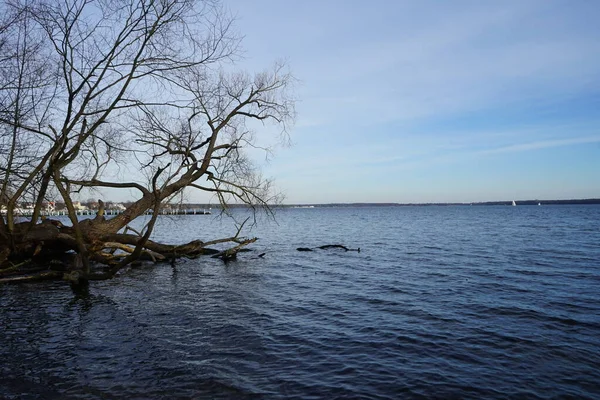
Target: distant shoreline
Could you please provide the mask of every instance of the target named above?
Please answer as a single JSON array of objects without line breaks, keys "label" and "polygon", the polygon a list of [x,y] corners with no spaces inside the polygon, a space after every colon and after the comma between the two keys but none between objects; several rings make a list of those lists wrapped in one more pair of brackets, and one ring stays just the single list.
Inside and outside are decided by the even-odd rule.
[{"label": "distant shoreline", "polygon": [[[442,202],[436,203],[310,203],[288,204],[273,205],[274,208],[303,208],[308,209],[312,208],[335,207],[394,207],[417,206],[512,206],[512,200],[502,200],[500,201],[474,202],[467,203],[451,202],[446,203]],[[580,199],[558,200],[515,200],[517,206],[534,205],[573,205],[600,204],[600,197],[593,199]],[[184,207],[209,208],[211,207],[216,209],[220,208],[218,204],[189,203],[181,206]],[[228,206],[231,208],[244,208],[249,206],[242,204],[233,204]]]},{"label": "distant shoreline", "polygon": [[[471,206],[485,206],[512,205],[512,200],[504,200],[502,201],[470,202],[465,203],[457,202],[421,203],[330,203],[320,204],[316,203],[312,204],[296,204],[282,205],[279,207],[304,207],[308,206],[323,207],[361,207],[394,206]],[[557,200],[515,200],[517,205],[567,205],[590,204],[600,204],[600,198],[596,198],[594,199],[579,199]]]}]

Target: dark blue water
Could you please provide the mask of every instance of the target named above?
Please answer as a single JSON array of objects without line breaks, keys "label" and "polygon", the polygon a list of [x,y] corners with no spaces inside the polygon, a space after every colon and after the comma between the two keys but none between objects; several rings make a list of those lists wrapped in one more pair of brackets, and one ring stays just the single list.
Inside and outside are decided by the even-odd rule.
[{"label": "dark blue water", "polygon": [[[208,258],[181,261],[176,265],[150,265],[128,270],[112,281],[92,283],[89,292],[77,296],[62,282],[0,286],[0,396],[8,399],[283,398],[600,398],[600,206],[464,207],[399,207],[290,209],[278,212],[278,224],[265,223],[251,233],[260,237],[252,253],[241,254],[239,261],[227,264]],[[173,242],[212,238],[212,232],[231,233],[231,224],[206,216],[185,216],[161,219],[156,239]],[[302,253],[294,249],[335,243],[361,248],[361,253],[327,250]]]}]

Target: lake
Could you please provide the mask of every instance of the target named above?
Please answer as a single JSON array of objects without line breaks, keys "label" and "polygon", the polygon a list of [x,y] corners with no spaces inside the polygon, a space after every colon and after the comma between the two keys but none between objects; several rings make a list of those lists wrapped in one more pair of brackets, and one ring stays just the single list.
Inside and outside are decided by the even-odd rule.
[{"label": "lake", "polygon": [[[401,398],[600,398],[600,205],[559,206],[318,207],[279,209],[276,223],[261,220],[249,234],[260,239],[250,246],[254,251],[240,254],[237,261],[228,263],[206,257],[169,264],[146,265],[124,271],[115,280],[91,283],[88,293],[74,294],[66,283],[54,282],[0,286],[0,397],[10,399],[47,399],[326,398],[396,399]],[[210,216],[160,217],[154,238],[171,244],[232,234],[233,223]],[[327,244],[343,244],[360,252],[333,249],[298,252],[297,247],[315,247]]]}]

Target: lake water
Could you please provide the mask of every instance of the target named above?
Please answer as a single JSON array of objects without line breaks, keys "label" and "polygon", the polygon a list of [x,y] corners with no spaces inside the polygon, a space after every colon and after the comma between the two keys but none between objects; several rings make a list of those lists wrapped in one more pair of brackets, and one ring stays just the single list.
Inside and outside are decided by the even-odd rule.
[{"label": "lake water", "polygon": [[[256,251],[240,254],[237,262],[226,263],[206,257],[178,262],[176,266],[158,264],[127,270],[114,280],[92,283],[88,293],[76,295],[62,282],[0,286],[0,398],[29,399],[340,398],[390,399],[405,398],[600,398],[600,206],[433,206],[429,207],[348,207],[280,210],[277,214],[278,224],[265,222],[251,232],[261,239],[251,247]],[[160,218],[155,239],[175,243],[232,233],[231,223],[208,216],[181,216]],[[333,249],[299,253],[296,248],[338,243],[361,249],[360,253]]]}]

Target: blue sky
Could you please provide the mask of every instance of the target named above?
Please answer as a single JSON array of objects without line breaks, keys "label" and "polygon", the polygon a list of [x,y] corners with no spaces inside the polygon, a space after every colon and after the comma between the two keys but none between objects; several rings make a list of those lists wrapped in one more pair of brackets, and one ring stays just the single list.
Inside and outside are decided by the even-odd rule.
[{"label": "blue sky", "polygon": [[292,146],[279,148],[263,169],[286,195],[288,203],[365,202],[465,202],[493,200],[600,197],[600,23],[600,3],[596,1],[511,0],[501,1],[347,1],[225,0],[225,4],[237,17],[237,27],[244,36],[245,57],[238,66],[257,72],[279,59],[286,60],[297,79],[297,124],[291,132]]}]

